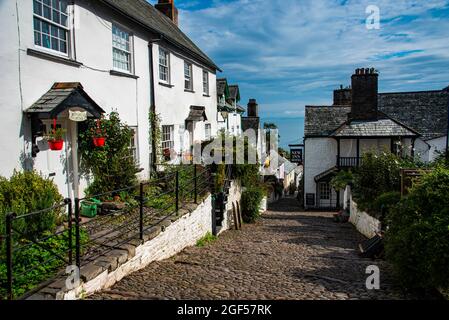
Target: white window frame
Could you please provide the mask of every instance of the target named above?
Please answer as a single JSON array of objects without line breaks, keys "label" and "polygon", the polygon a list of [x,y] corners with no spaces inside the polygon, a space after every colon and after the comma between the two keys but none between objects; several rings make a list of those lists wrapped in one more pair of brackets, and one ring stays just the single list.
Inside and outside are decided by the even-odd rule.
[{"label": "white window frame", "polygon": [[[134,70],[133,65],[133,34],[127,29],[117,23],[113,22],[112,25],[112,42],[113,64],[113,70],[126,73],[133,74]],[[116,61],[118,63],[124,63],[126,62],[116,60],[114,56],[114,51],[118,51],[119,53],[123,53],[128,56],[128,63],[129,69],[124,69],[116,65]],[[115,44],[115,38],[114,29],[117,29],[121,33],[128,35],[128,41],[124,38],[119,36],[120,41],[125,41],[125,46],[127,44],[129,50]]]},{"label": "white window frame", "polygon": [[331,200],[331,187],[329,183],[325,182],[320,182],[319,185],[319,196],[320,200]]},{"label": "white window frame", "polygon": [[[170,55],[169,51],[161,47],[159,47],[159,81],[163,83],[169,84],[171,79],[170,74]],[[163,79],[161,75],[166,74],[167,79]],[[161,55],[164,55],[163,59],[162,59]],[[163,64],[163,60],[165,60],[165,64]],[[162,70],[166,70],[163,73]]]},{"label": "white window frame", "polygon": [[[193,64],[185,60],[184,63],[184,89],[189,91],[193,91]],[[189,86],[186,85],[189,83]]]},{"label": "white window frame", "polygon": [[134,132],[134,134],[131,138],[130,143],[130,151],[131,149],[133,153],[133,157],[135,161],[135,163],[139,163],[139,150],[138,146],[139,146],[138,132],[138,128],[137,126],[133,126],[129,128]]},{"label": "white window frame", "polygon": [[212,137],[212,125],[210,123],[206,123],[205,126],[205,139],[206,141],[211,139]]},{"label": "white window frame", "polygon": [[170,150],[174,148],[174,125],[162,125],[161,134],[161,138],[162,150],[169,149],[171,149]]},{"label": "white window frame", "polygon": [[210,92],[209,77],[209,72],[207,70],[203,69],[203,94],[209,96]]},{"label": "white window frame", "polygon": [[[66,12],[61,11],[61,6],[57,9],[53,9],[53,1],[48,1],[49,4],[45,3],[48,0],[33,0],[33,40],[35,48],[66,57],[69,57],[70,53],[70,23],[69,2],[65,0],[66,6]],[[50,49],[43,45],[45,35],[48,36],[50,43]],[[44,7],[49,8],[51,18],[49,19],[44,16]],[[52,39],[56,39],[58,42],[58,50],[52,49]],[[48,34],[43,32],[43,23],[47,23],[49,26]],[[66,52],[61,51],[59,50],[61,42],[65,42]],[[41,14],[35,13],[35,4],[40,5]],[[66,16],[66,25],[62,24],[61,21],[62,16]],[[64,40],[60,35],[61,28],[66,36]],[[56,13],[58,15],[59,23],[55,21],[53,17]],[[57,30],[58,34],[56,37],[52,32],[53,27]],[[39,43],[36,43],[36,37],[39,33]],[[36,20],[39,24],[39,30],[36,29]],[[59,4],[62,1],[58,1]]]}]

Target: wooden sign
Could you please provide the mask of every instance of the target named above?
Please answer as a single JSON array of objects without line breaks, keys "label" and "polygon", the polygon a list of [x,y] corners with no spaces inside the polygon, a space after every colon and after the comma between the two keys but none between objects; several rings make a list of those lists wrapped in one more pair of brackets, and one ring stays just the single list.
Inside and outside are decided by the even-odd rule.
[{"label": "wooden sign", "polygon": [[292,163],[301,164],[303,163],[303,150],[301,149],[291,149],[291,161]]},{"label": "wooden sign", "polygon": [[78,122],[82,122],[87,120],[87,111],[73,111],[69,110],[69,118],[71,121]]}]

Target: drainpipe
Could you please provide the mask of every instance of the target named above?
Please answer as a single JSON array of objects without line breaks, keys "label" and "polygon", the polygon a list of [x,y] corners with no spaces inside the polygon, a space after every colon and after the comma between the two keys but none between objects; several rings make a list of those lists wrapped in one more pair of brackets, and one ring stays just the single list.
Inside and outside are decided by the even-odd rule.
[{"label": "drainpipe", "polygon": [[[154,116],[156,113],[155,90],[154,67],[153,48],[153,44],[160,41],[161,38],[149,41],[149,53],[150,75],[150,111]],[[157,149],[156,142],[153,138],[155,135],[155,129],[150,122],[151,129],[150,127],[151,133],[151,152],[150,167],[153,172],[157,172]]]}]

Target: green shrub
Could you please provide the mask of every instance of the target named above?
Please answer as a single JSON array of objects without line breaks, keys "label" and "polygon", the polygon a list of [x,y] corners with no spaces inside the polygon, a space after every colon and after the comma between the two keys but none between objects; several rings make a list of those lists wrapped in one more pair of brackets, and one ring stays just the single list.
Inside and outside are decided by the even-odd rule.
[{"label": "green shrub", "polygon": [[[23,214],[50,208],[58,204],[62,203],[63,199],[52,180],[43,178],[41,175],[34,171],[20,172],[15,171],[9,180],[2,178],[0,180],[0,220],[0,230],[4,235],[5,229],[5,217],[7,213],[13,212],[19,216]],[[16,220],[13,225],[14,229],[23,235],[24,238],[30,239],[38,237],[43,233],[47,231],[54,231],[62,216],[64,208],[60,208],[55,210],[21,219]],[[21,236],[16,233],[17,237]]]},{"label": "green shrub", "polygon": [[[67,257],[68,249],[68,232],[63,233],[49,238],[44,241],[40,242],[40,246],[36,244],[32,244],[28,241],[22,240],[20,244],[22,248],[15,251],[13,255],[13,294],[15,298],[18,298],[44,281],[49,279],[58,272],[65,266],[65,262],[56,258],[49,250],[62,257]],[[0,300],[7,298],[7,288],[6,263],[0,263]],[[88,240],[88,233],[81,229],[80,232],[80,241],[81,245],[85,244]],[[50,232],[45,232],[42,236],[46,238],[54,234]],[[75,244],[75,235],[73,232],[72,237],[72,243]],[[42,247],[49,249],[45,251]]]},{"label": "green shrub", "polygon": [[251,223],[255,221],[260,215],[260,208],[261,202],[264,196],[264,191],[262,187],[259,186],[247,187],[242,193],[241,200],[242,217],[244,222]]},{"label": "green shrub", "polygon": [[207,234],[203,237],[197,241],[196,246],[199,247],[203,247],[211,243],[212,243],[217,240],[217,237],[211,234],[211,232],[207,232]]},{"label": "green shrub", "polygon": [[353,175],[351,171],[341,170],[343,171],[338,172],[331,181],[330,183],[333,188],[338,191],[345,189],[347,185],[352,184],[354,179]]},{"label": "green shrub", "polygon": [[401,201],[401,193],[396,191],[393,191],[391,192],[384,193],[377,198],[369,209],[372,213],[373,214],[381,214],[383,209],[387,211],[385,212],[388,212]]},{"label": "green shrub", "polygon": [[388,152],[384,152],[379,155],[372,153],[366,153],[362,158],[361,164],[360,166],[354,175],[354,189],[353,187],[354,196],[360,209],[364,210],[369,209],[372,204],[380,195],[387,192],[400,190],[400,171],[402,164],[402,160],[393,154]]},{"label": "green shrub", "polygon": [[100,125],[101,131],[105,133],[106,139],[106,143],[104,147],[94,147],[92,138],[96,135],[98,123],[94,120],[89,120],[87,124],[88,129],[80,134],[79,145],[79,149],[82,161],[81,165],[85,174],[91,173],[94,179],[90,186],[87,188],[86,193],[91,196],[125,188],[136,184],[137,180],[136,176],[138,169],[133,156],[133,152],[130,146],[133,130],[121,121],[118,113],[112,112],[109,117],[101,120]]},{"label": "green shrub", "polygon": [[386,257],[392,262],[395,273],[402,284],[407,287],[416,288],[436,288],[449,289],[449,170],[438,166],[433,172],[424,175],[410,190],[408,196],[401,201],[399,205],[393,207],[387,216],[388,229],[386,235]]}]

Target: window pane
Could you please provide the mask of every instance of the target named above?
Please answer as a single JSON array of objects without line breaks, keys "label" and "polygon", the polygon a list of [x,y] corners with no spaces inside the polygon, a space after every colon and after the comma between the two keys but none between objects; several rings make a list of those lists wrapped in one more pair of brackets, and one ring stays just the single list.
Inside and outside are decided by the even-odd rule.
[{"label": "window pane", "polygon": [[67,46],[65,41],[60,41],[60,51],[64,53],[67,53]]},{"label": "window pane", "polygon": [[67,5],[68,5],[66,0],[61,0],[60,3],[60,11],[64,13],[67,13]]},{"label": "window pane", "polygon": [[60,24],[67,27],[68,24],[67,23],[68,17],[66,15],[62,14],[61,15],[61,20]]},{"label": "window pane", "polygon": [[50,34],[50,27],[49,23],[45,22],[42,22],[42,32],[46,34]]},{"label": "window pane", "polygon": [[59,24],[60,22],[60,15],[58,11],[54,10],[53,11],[52,21],[54,21],[54,22]]},{"label": "window pane", "polygon": [[47,48],[50,48],[51,47],[50,38],[48,35],[44,34],[43,33],[42,42],[43,42],[42,45],[43,46]]},{"label": "window pane", "polygon": [[41,23],[39,19],[35,18],[34,19],[34,30],[37,31],[41,31]]},{"label": "window pane", "polygon": [[53,50],[57,50],[58,51],[59,46],[59,42],[57,38],[52,37],[51,39],[52,47]]},{"label": "window pane", "polygon": [[58,37],[58,28],[55,26],[51,26],[51,35],[54,37]]},{"label": "window pane", "polygon": [[51,20],[51,11],[50,7],[44,5],[43,8],[43,16],[48,19]]},{"label": "window pane", "polygon": [[40,47],[41,43],[41,34],[38,32],[34,32],[35,44],[35,45],[39,45]]},{"label": "window pane", "polygon": [[42,4],[36,0],[34,0],[33,5],[34,10],[33,8],[34,13],[41,16],[42,14]]},{"label": "window pane", "polygon": [[45,5],[50,6],[51,6],[51,0],[44,0],[42,1]]}]

